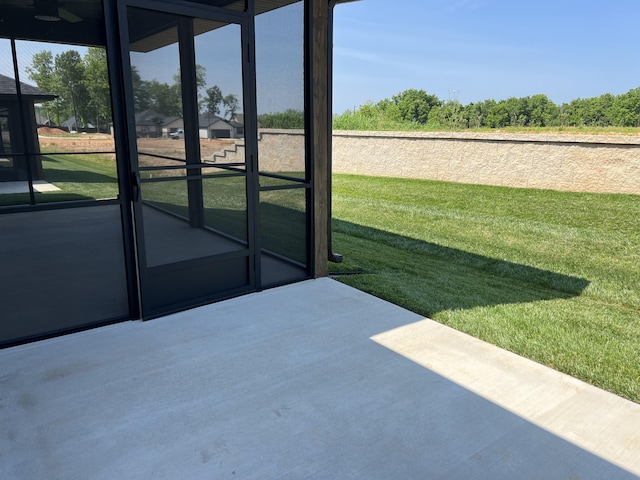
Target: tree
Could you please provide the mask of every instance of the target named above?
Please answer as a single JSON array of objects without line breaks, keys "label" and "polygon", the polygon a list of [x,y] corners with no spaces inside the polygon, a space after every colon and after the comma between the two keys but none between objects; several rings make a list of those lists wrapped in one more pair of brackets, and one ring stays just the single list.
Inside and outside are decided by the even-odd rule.
[{"label": "tree", "polygon": [[146,82],[145,81],[150,103],[148,107],[165,116],[182,116],[182,105],[180,91],[175,84],[171,86],[166,83],[162,83],[154,79]]},{"label": "tree", "polygon": [[558,124],[559,109],[545,94],[538,94],[531,97],[526,98],[527,102],[528,126],[536,126],[541,127],[554,125]]},{"label": "tree", "polygon": [[431,110],[435,106],[439,106],[441,103],[437,96],[428,94],[423,90],[410,89],[404,91],[399,94],[392,97],[391,101],[398,106],[401,118],[404,120],[421,124],[426,124]]},{"label": "tree", "polygon": [[218,115],[220,112],[220,105],[223,101],[223,95],[219,87],[214,85],[206,90],[205,102],[204,104],[206,112],[212,115]]},{"label": "tree", "polygon": [[134,103],[135,112],[139,113],[148,109],[151,107],[151,101],[148,89],[148,85],[146,81],[142,80],[136,66],[132,66],[131,68]]},{"label": "tree", "polygon": [[225,112],[228,119],[231,120],[236,114],[239,107],[239,104],[237,96],[233,94],[229,94],[224,97],[222,101],[225,108]]},{"label": "tree", "polygon": [[63,101],[68,105],[70,113],[75,117],[76,125],[86,123],[89,98],[83,82],[84,74],[84,64],[80,55],[76,50],[68,50],[55,56],[54,66],[58,89]]},{"label": "tree", "polygon": [[[205,107],[206,97],[201,93],[206,85],[206,67],[196,64],[196,83],[198,111],[202,111]],[[179,71],[173,76],[174,83],[174,87],[180,95],[180,106],[182,111],[181,97],[182,93],[181,78],[181,72]]]},{"label": "tree", "polygon": [[492,100],[484,100],[486,101],[475,103],[470,103],[464,107],[463,114],[469,128],[479,128],[486,125],[486,120],[490,107],[496,103]]},{"label": "tree", "polygon": [[[37,87],[42,90],[49,93],[56,94],[57,88],[53,57],[51,51],[44,50],[33,55],[31,66],[26,66],[26,71],[30,79],[35,82]],[[60,125],[60,115],[61,99],[57,97],[51,102],[46,102],[44,105],[48,117],[50,113],[47,106],[52,102],[56,116],[55,122]]]},{"label": "tree", "polygon": [[258,115],[258,124],[263,128],[297,129],[304,129],[304,112],[292,109],[289,109],[283,112],[264,114]]},{"label": "tree", "polygon": [[611,120],[615,126],[636,127],[640,126],[640,87],[631,90],[624,94],[618,95],[613,102],[610,109]]},{"label": "tree", "polygon": [[111,122],[110,90],[106,54],[105,49],[95,48],[89,48],[83,59],[84,63],[84,84],[89,96],[89,106],[91,106],[93,111],[93,118],[99,131],[101,126]]}]

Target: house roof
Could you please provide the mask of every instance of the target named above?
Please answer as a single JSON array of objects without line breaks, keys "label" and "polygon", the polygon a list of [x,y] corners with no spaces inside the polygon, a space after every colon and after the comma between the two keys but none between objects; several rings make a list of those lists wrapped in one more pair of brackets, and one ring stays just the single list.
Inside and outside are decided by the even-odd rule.
[{"label": "house roof", "polygon": [[217,122],[221,121],[225,123],[230,123],[223,118],[216,115],[204,114],[199,114],[198,122],[200,128],[206,128]]},{"label": "house roof", "polygon": [[164,115],[158,113],[150,109],[148,109],[135,115],[135,121],[137,126],[157,126],[162,125],[174,120],[177,117],[167,117]]},{"label": "house roof", "polygon": [[[75,116],[72,116],[69,118],[61,124],[62,127],[69,128],[78,128],[80,122],[77,121]],[[89,122],[87,122],[86,127],[89,128],[95,128],[95,126]]]},{"label": "house roof", "polygon": [[[23,97],[27,97],[32,100],[37,101],[42,101],[53,100],[57,96],[39,89],[36,87],[20,81],[20,91]],[[15,79],[4,75],[0,75],[0,96],[7,97],[17,97],[16,83]]]}]

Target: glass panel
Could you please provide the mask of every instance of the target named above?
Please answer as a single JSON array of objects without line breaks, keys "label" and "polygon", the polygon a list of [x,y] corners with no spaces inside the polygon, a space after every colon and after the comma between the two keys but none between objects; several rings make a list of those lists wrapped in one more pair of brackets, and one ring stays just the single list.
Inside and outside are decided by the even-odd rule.
[{"label": "glass panel", "polygon": [[306,264],[306,219],[305,215],[306,207],[306,188],[268,191],[260,193],[261,231],[261,246],[265,249],[296,261],[302,264]]},{"label": "glass panel", "polygon": [[[304,1],[296,2],[290,5],[272,10],[272,2],[265,0],[256,0],[256,77],[258,124],[258,160],[260,188],[279,188],[275,190],[264,190],[260,192],[260,204],[261,268],[263,285],[279,284],[301,279],[307,277],[308,227],[307,188],[300,188],[300,184],[307,179],[306,165],[304,47]],[[277,178],[264,174],[275,174]]]},{"label": "glass panel", "polygon": [[[12,153],[11,132],[9,126],[9,109],[0,107],[0,136],[1,140],[0,145],[0,155],[10,154]],[[0,168],[7,165],[2,165],[2,162],[0,162]]]},{"label": "glass panel", "polygon": [[[268,12],[256,16],[256,53],[257,103],[259,134],[258,153],[260,172],[273,172],[297,178],[306,178],[305,165],[304,96],[304,2],[300,1],[291,5]],[[257,0],[256,7],[257,12],[263,11],[270,2]]]},{"label": "glass panel", "polygon": [[[136,122],[139,167],[143,184],[142,192],[145,251],[148,268],[152,267],[247,249],[247,208],[246,171],[242,136],[243,126],[243,88],[241,31],[238,25],[152,12],[131,8],[129,12]],[[182,102],[191,91],[181,87],[178,29],[193,27],[196,65],[196,75],[198,116],[197,120],[199,145],[198,156],[187,153],[186,140],[193,138],[184,129]]]},{"label": "glass panel", "polygon": [[29,105],[27,117],[37,130],[41,151],[58,153],[79,152],[114,152],[114,146],[110,130],[112,121],[110,91],[105,48],[29,41],[17,41],[16,46],[19,67],[21,71],[21,88],[23,96],[27,98]]},{"label": "glass panel", "polygon": [[128,8],[130,44],[130,55],[132,74],[136,131],[138,139],[137,144],[139,153],[185,159],[185,146],[181,80],[180,75],[180,60],[178,42],[178,16],[134,8]]},{"label": "glass panel", "polygon": [[24,155],[14,155],[10,156],[0,156],[0,206],[25,205],[30,204],[29,185],[26,180],[27,174],[25,169],[26,163]]},{"label": "glass panel", "polygon": [[[148,267],[214,255],[247,248],[247,226],[245,177],[206,178],[201,180],[175,180],[143,183],[142,192],[145,242]],[[202,184],[204,205],[200,206],[189,194],[189,181],[196,190]],[[199,224],[200,214],[204,220]]]},{"label": "glass panel", "polygon": [[59,154],[52,154],[36,156],[42,168],[41,178],[34,181],[34,189],[36,193],[36,203],[42,203],[56,201],[91,200],[102,200],[118,198],[118,189],[115,154],[94,154],[88,153],[71,155]]},{"label": "glass panel", "polygon": [[2,297],[0,304],[0,343],[34,335],[40,335],[111,320],[128,318],[127,282],[125,275],[122,232],[119,206],[105,205],[97,207],[67,209],[0,215],[0,249],[3,258],[0,270],[0,286]]},{"label": "glass panel", "polygon": [[291,189],[260,192],[260,227],[262,247],[262,284],[281,283],[306,278],[307,250],[306,205],[306,188]]},{"label": "glass panel", "polygon": [[[101,48],[28,41],[17,41],[16,46],[17,60],[21,76],[20,89],[23,101],[19,106],[17,96],[4,99],[5,105],[0,105],[0,124],[5,152],[9,147],[13,152],[26,150],[28,155],[13,158],[12,163],[0,162],[13,169],[13,176],[0,174],[0,181],[22,181],[21,189],[28,192],[28,179],[33,182],[36,203],[58,201],[114,199],[118,193],[115,148],[110,130],[111,116],[110,92],[105,51]],[[0,200],[1,204],[29,203],[24,193],[8,202],[8,196]]]},{"label": "glass panel", "polygon": [[[225,25],[207,20],[197,19],[194,22],[194,30],[205,32],[195,37],[195,51],[197,75],[199,120],[199,137],[201,141],[202,157],[209,160],[214,153],[222,149],[233,150],[235,142],[220,139],[242,139],[244,135],[244,102],[243,93],[241,29],[239,25],[231,24]],[[224,152],[216,162],[245,161],[235,154],[233,159],[224,158]],[[243,141],[238,141],[239,144],[243,145]],[[239,154],[245,154],[243,149]]]}]

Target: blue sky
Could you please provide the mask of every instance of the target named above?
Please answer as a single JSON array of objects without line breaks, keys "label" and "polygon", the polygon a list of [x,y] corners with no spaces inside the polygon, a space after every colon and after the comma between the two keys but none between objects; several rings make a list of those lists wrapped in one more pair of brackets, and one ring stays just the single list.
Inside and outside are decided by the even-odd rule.
[{"label": "blue sky", "polygon": [[464,104],[491,98],[497,100],[513,96],[520,97],[542,93],[558,104],[580,97],[585,98],[608,93],[619,94],[640,86],[640,0],[397,0],[361,0],[337,6],[334,13],[334,113],[341,113],[370,101],[376,102],[410,88],[423,89],[443,100],[457,99]]}]

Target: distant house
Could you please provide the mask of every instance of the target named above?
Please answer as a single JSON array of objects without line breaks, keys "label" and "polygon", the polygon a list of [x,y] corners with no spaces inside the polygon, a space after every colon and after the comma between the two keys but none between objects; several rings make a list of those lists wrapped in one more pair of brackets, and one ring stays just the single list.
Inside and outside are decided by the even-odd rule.
[{"label": "distant house", "polygon": [[[0,181],[26,180],[28,176],[28,166],[24,155],[14,155],[15,153],[24,151],[26,142],[27,149],[35,154],[30,157],[30,168],[33,179],[40,179],[42,175],[42,167],[39,152],[40,152],[37,134],[37,123],[34,104],[56,99],[55,95],[43,91],[31,85],[20,82],[20,88],[18,93],[16,80],[0,74],[0,136],[2,140],[0,144],[0,153],[3,157],[0,172]],[[21,120],[20,109],[25,118]]]},{"label": "distant house", "polygon": [[164,138],[169,138],[171,134],[177,131],[177,130],[184,129],[184,119],[181,117],[177,117],[174,116],[170,117],[166,117],[162,125],[161,130],[161,136]]},{"label": "distant house", "polygon": [[36,121],[36,125],[39,127],[51,127],[55,126],[54,122],[49,118],[39,113],[36,113],[35,116]]},{"label": "distant house", "polygon": [[[165,116],[152,110],[146,110],[136,115],[136,133],[138,137],[145,138],[169,138],[171,134],[180,129],[184,129],[184,119],[181,117],[169,116]],[[200,114],[198,117],[199,132],[198,133],[199,138],[207,139],[224,138],[244,138],[244,126],[243,122],[244,116],[240,114],[234,116],[232,120],[226,120],[216,115],[206,114]]]},{"label": "distant house", "polygon": [[96,126],[88,122],[84,125],[77,120],[75,116],[71,116],[71,117],[62,123],[61,127],[71,133],[78,132],[89,132],[91,133],[97,131]]},{"label": "distant house", "polygon": [[162,114],[160,114],[150,109],[148,109],[135,115],[136,133],[138,137],[147,138],[158,138],[163,136],[163,128],[169,118],[175,119],[175,117],[168,117]]},{"label": "distant house", "polygon": [[244,135],[244,125],[239,122],[222,118],[215,115],[205,114],[199,114],[199,137],[208,139],[225,138],[242,138]]}]

